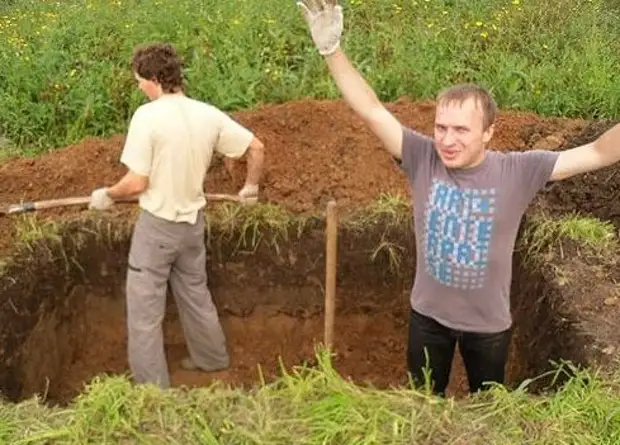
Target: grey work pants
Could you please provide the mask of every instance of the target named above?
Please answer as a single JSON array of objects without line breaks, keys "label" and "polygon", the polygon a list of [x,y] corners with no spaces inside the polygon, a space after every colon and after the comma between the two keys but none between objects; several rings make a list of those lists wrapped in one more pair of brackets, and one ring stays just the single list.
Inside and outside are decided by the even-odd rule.
[{"label": "grey work pants", "polygon": [[168,222],[142,210],[135,226],[129,254],[126,286],[128,339],[128,358],[131,372],[136,383],[152,383],[165,388],[171,386],[164,348],[162,323],[165,315],[167,286],[168,281],[175,299],[190,356],[196,366],[206,371],[226,368],[230,364],[225,337],[207,284],[206,267],[206,251],[204,243],[204,218],[200,214],[196,224]]}]

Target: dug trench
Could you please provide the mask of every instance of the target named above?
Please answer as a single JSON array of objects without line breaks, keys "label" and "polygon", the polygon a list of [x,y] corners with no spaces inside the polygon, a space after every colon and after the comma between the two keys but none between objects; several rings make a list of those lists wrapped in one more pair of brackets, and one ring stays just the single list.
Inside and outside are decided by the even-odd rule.
[{"label": "dug trench", "polygon": [[[82,218],[64,223],[57,238],[42,239],[9,266],[0,279],[3,298],[0,319],[3,362],[0,366],[0,388],[7,400],[18,401],[38,394],[51,404],[68,404],[95,375],[127,373],[124,282],[131,227],[103,219]],[[169,295],[164,327],[165,345],[173,386],[203,386],[219,380],[232,385],[248,387],[279,377],[282,363],[288,370],[295,366],[315,364],[315,346],[323,341],[324,317],[325,233],[324,220],[317,218],[293,225],[286,231],[258,226],[240,233],[210,226],[206,234],[209,285],[228,340],[232,361],[230,369],[215,373],[181,371],[179,364],[186,353],[182,329],[177,316],[174,299]],[[344,378],[382,388],[407,384],[405,369],[408,299],[415,267],[415,248],[409,224],[377,220],[374,225],[362,228],[344,221],[339,229],[334,358],[334,367]],[[556,268],[526,265],[518,248],[514,255],[513,302],[515,333],[506,375],[511,388],[552,368],[549,360],[565,359],[583,365],[593,357],[587,348],[591,341],[573,322],[575,314],[562,307],[563,290],[555,278]],[[449,393],[458,396],[466,395],[467,385],[462,361],[457,353]],[[550,378],[531,386],[535,390],[544,389]]]}]

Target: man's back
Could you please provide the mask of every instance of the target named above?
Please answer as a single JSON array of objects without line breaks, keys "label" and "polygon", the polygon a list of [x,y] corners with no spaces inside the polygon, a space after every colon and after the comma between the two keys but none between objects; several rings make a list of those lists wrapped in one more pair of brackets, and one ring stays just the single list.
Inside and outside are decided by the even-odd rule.
[{"label": "man's back", "polygon": [[[155,100],[139,107],[132,120],[121,161],[137,172],[149,176],[149,187],[140,197],[141,207],[158,217],[175,222],[195,222],[199,210],[206,204],[203,186],[206,172],[211,162],[214,150],[233,157],[242,155],[253,137],[250,132],[230,119],[226,114],[211,105],[187,97],[181,94],[166,94]],[[150,143],[150,150],[143,146]]]}]

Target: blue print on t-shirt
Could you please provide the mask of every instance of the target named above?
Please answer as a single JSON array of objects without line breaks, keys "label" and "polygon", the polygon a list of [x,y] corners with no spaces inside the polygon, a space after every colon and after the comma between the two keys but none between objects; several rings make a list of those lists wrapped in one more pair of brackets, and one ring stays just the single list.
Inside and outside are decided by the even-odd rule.
[{"label": "blue print on t-shirt", "polygon": [[425,258],[427,272],[442,284],[462,289],[478,289],[483,287],[488,260],[495,207],[496,189],[462,189],[445,182],[434,179],[425,214]]}]

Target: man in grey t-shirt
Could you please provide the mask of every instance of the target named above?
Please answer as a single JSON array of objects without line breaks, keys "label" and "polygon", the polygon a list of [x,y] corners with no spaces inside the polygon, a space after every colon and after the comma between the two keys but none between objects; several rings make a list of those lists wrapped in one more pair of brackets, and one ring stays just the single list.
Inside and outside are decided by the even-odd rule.
[{"label": "man in grey t-shirt", "polygon": [[455,347],[458,342],[467,372],[471,393],[482,389],[485,382],[503,383],[512,323],[509,302],[513,248],[520,221],[528,205],[536,194],[546,183],[608,166],[620,160],[620,125],[608,131],[592,143],[561,152],[535,151],[520,153],[501,153],[486,150],[493,135],[497,108],[487,91],[477,85],[465,84],[447,89],[438,96],[433,139],[403,126],[381,103],[376,95],[350,63],[340,48],[343,19],[342,9],[335,0],[316,2],[300,0],[299,4],[310,27],[312,38],[346,102],[365,123],[402,167],[408,178],[413,192],[417,261],[415,281],[411,296],[410,324],[407,357],[409,371],[415,383],[424,384],[424,367],[429,366],[434,392],[443,394],[448,383]]}]

